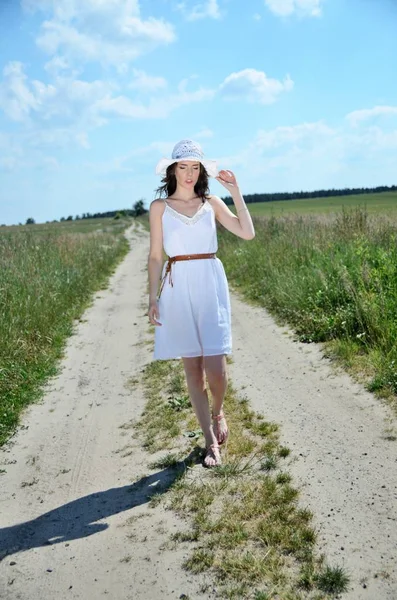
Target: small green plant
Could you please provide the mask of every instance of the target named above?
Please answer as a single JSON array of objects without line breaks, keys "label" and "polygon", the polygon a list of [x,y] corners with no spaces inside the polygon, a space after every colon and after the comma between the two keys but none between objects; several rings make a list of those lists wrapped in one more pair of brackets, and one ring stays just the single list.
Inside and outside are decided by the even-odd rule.
[{"label": "small green plant", "polygon": [[288,473],[281,472],[276,475],[276,482],[280,484],[283,484],[291,482],[292,478],[290,474]]},{"label": "small green plant", "polygon": [[309,563],[303,565],[301,568],[300,574],[298,582],[299,587],[305,590],[311,590],[315,587],[316,583],[316,573],[315,568],[313,564],[309,562]]},{"label": "small green plant", "polygon": [[163,469],[177,466],[180,462],[177,455],[176,455],[172,453],[168,453],[167,455],[152,462],[149,466],[152,469]]},{"label": "small green plant", "polygon": [[183,410],[191,407],[189,396],[184,395],[184,396],[173,397],[168,400],[168,405],[169,403],[170,407],[177,411]]},{"label": "small green plant", "polygon": [[271,600],[271,596],[268,593],[264,592],[256,592],[254,598],[254,600]]},{"label": "small green plant", "polygon": [[206,570],[212,566],[214,559],[214,553],[205,549],[199,549],[194,550],[190,558],[185,561],[184,567],[194,573],[200,573]]},{"label": "small green plant", "polygon": [[278,453],[280,457],[285,458],[290,455],[290,449],[284,446],[281,446]]},{"label": "small green plant", "polygon": [[154,508],[159,505],[163,498],[163,494],[161,493],[156,493],[152,495],[151,494],[148,504],[150,508]]},{"label": "small green plant", "polygon": [[261,468],[265,471],[269,471],[273,470],[277,468],[277,459],[275,455],[270,455],[264,459],[261,464]]},{"label": "small green plant", "polygon": [[316,577],[316,583],[318,588],[323,591],[330,594],[339,594],[343,593],[347,591],[350,579],[344,569],[340,567],[334,567],[326,566],[324,570]]}]

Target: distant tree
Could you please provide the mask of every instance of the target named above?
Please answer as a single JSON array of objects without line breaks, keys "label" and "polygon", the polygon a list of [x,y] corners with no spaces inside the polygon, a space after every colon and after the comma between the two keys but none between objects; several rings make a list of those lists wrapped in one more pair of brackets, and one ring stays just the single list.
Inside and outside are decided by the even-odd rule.
[{"label": "distant tree", "polygon": [[73,220],[73,216],[71,215],[67,217],[66,221],[72,221]]},{"label": "distant tree", "polygon": [[65,217],[61,217],[60,220],[60,222],[64,222],[66,220]]},{"label": "distant tree", "polygon": [[144,199],[140,199],[134,203],[132,211],[132,216],[137,217],[146,213],[147,211],[144,206]]},{"label": "distant tree", "polygon": [[76,215],[75,218],[75,220],[80,220],[80,216],[78,215]]},{"label": "distant tree", "polygon": [[35,220],[34,219],[30,217],[30,218],[27,219],[25,224],[27,225],[34,224],[35,224]]}]

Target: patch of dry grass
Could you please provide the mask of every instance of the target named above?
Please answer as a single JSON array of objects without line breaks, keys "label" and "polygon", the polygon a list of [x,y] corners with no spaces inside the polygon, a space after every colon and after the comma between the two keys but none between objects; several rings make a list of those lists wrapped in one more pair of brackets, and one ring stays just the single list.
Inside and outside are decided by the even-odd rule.
[{"label": "patch of dry grass", "polygon": [[312,513],[306,508],[299,505],[299,491],[294,487],[287,469],[287,460],[291,452],[279,442],[278,426],[250,410],[247,398],[239,398],[230,383],[225,402],[225,409],[231,433],[226,448],[222,451],[223,465],[212,469],[204,469],[194,460],[192,450],[197,450],[197,439],[188,437],[187,433],[198,429],[192,409],[188,405],[182,364],[178,361],[153,361],[143,371],[143,383],[148,402],[139,426],[144,445],[149,451],[172,450],[152,464],[157,468],[180,466],[182,457],[190,454],[184,470],[165,494],[156,497],[155,503],[164,502],[165,507],[175,511],[189,523],[189,530],[173,534],[173,542],[191,545],[191,553],[184,566],[192,573],[212,573],[219,597],[230,599],[317,600],[347,590],[348,579],[342,568],[326,566],[324,557],[317,555],[315,546],[317,533],[312,524]]}]

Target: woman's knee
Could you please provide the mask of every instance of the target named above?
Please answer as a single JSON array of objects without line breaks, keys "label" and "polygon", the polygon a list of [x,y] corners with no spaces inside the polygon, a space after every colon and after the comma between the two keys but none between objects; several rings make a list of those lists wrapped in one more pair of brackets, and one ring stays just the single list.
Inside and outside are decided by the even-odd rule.
[{"label": "woman's knee", "polygon": [[210,386],[225,386],[227,383],[227,377],[226,360],[224,356],[217,356],[213,357],[205,357],[205,372]]},{"label": "woman's knee", "polygon": [[205,387],[205,378],[204,365],[202,357],[193,357],[191,358],[183,358],[183,362],[187,381],[188,385],[191,384],[197,387]]}]

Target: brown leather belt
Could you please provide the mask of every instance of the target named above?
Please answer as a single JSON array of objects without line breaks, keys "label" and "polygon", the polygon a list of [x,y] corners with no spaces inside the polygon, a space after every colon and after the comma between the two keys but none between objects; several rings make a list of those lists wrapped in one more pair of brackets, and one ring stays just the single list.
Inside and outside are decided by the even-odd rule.
[{"label": "brown leather belt", "polygon": [[169,274],[169,281],[172,287],[173,285],[171,268],[173,263],[179,261],[191,260],[202,259],[216,258],[216,253],[205,253],[203,254],[198,254],[178,255],[171,257],[169,257],[167,263],[165,273],[162,279],[159,293],[158,298],[160,298],[161,293],[163,289],[167,275]]}]

